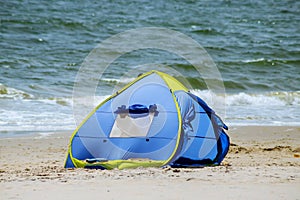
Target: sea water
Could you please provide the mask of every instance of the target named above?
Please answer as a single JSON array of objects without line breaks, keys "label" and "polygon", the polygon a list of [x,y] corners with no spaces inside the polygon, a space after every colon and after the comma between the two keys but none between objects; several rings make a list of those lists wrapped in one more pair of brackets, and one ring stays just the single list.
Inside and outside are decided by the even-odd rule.
[{"label": "sea water", "polygon": [[205,82],[195,71],[192,65],[181,58],[170,53],[155,49],[148,49],[131,52],[114,61],[111,68],[99,82],[94,101],[90,103],[95,106],[108,96],[118,83],[131,81],[135,77],[122,78],[124,74],[140,65],[151,63],[168,66],[181,73],[192,87],[192,92],[198,95],[210,104],[212,99],[225,98],[226,113],[221,116],[227,125],[300,125],[300,1],[295,1],[254,0],[250,1],[162,1],[64,1],[12,0],[2,2],[0,9],[1,19],[0,30],[0,137],[33,133],[51,133],[61,131],[70,132],[76,128],[73,112],[73,89],[76,76],[84,60],[94,48],[104,40],[124,31],[145,27],[162,27],[180,32],[192,38],[205,48],[215,63],[222,77],[226,94],[214,94],[206,87]]}]

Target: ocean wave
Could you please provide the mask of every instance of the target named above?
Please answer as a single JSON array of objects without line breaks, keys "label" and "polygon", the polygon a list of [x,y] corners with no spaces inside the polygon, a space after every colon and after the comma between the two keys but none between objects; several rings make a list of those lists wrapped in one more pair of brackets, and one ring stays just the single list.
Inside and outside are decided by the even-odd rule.
[{"label": "ocean wave", "polygon": [[124,78],[120,79],[110,78],[104,78],[100,80],[102,81],[114,84],[118,84],[118,83],[122,84],[126,84],[134,80],[136,78]]},{"label": "ocean wave", "polygon": [[259,93],[248,93],[244,92],[234,93],[229,93],[225,94],[225,98],[224,99],[224,94],[215,94],[208,90],[193,90],[192,93],[194,93],[202,98],[206,101],[211,102],[213,98],[214,99],[221,98],[225,100],[225,105],[228,106],[245,106],[243,105],[252,106],[287,106],[289,105],[296,106],[300,105],[300,91],[286,92],[288,91],[278,91]]},{"label": "ocean wave", "polygon": [[192,25],[191,28],[191,32],[194,33],[208,35],[223,35],[223,33],[214,28],[209,27],[207,28],[202,28]]},{"label": "ocean wave", "polygon": [[24,91],[10,87],[8,87],[0,83],[0,99],[7,99],[7,100],[11,99],[12,101],[17,100],[20,102],[32,102],[32,103],[36,102],[40,102],[45,104],[49,104],[56,105],[54,104],[65,106],[72,106],[72,97],[39,97]]},{"label": "ocean wave", "polygon": [[[279,91],[260,93],[248,93],[244,92],[223,94],[215,94],[208,90],[194,90],[192,92],[200,97],[220,115],[224,120],[224,121],[230,125],[285,125],[300,126],[300,112],[299,108],[300,104],[300,91],[291,92],[283,91]],[[219,111],[225,111],[223,113]]]},{"label": "ocean wave", "polygon": [[[49,97],[47,98],[40,98],[32,100],[31,101],[41,102],[47,104],[55,105],[68,106],[72,106],[73,104],[72,97]],[[28,100],[27,100],[25,101],[30,101]]]},{"label": "ocean wave", "polygon": [[[109,96],[108,95],[96,96],[90,97],[57,97],[29,99],[23,99],[17,101],[13,99],[3,99],[0,109],[0,133],[8,135],[16,133],[35,132],[46,132],[69,131],[75,130],[76,113],[84,118],[98,105]],[[260,93],[248,93],[244,92],[223,94],[216,94],[208,90],[192,90],[191,92],[200,97],[220,115],[228,125],[291,125],[300,126],[300,110],[298,109],[300,105],[300,91],[290,92],[279,91]],[[220,112],[220,106],[227,111],[224,113]]]},{"label": "ocean wave", "polygon": [[[74,98],[71,96],[69,97],[56,97],[25,99],[2,99],[0,109],[0,138],[4,133],[8,137],[15,134],[40,133],[48,132],[49,133],[53,133],[59,131],[71,131],[75,129],[76,123],[75,124],[76,111],[79,111],[83,118],[105,99],[109,96],[78,97]],[[87,113],[83,113],[83,111],[87,111]]]},{"label": "ocean wave", "polygon": [[24,91],[9,87],[6,86],[0,83],[0,100],[1,98],[16,99],[27,99],[34,98],[34,95],[31,94]]},{"label": "ocean wave", "polygon": [[251,59],[243,60],[240,62],[247,63],[255,63],[264,61],[268,61],[264,58],[259,58],[257,59]]},{"label": "ocean wave", "polygon": [[6,133],[10,134],[20,132],[18,133],[35,132],[46,132],[44,131],[51,132],[73,130],[74,128],[74,121],[72,116],[68,113],[59,113],[52,111],[43,111],[37,110],[26,111],[22,110],[4,110],[6,111],[1,110],[0,115],[0,133]]},{"label": "ocean wave", "polygon": [[298,59],[289,59],[291,60],[283,59],[272,59],[262,58],[259,58],[255,59],[248,59],[239,61],[242,63],[251,64],[260,64],[271,63],[273,65],[278,63],[287,64],[296,64],[300,62]]}]

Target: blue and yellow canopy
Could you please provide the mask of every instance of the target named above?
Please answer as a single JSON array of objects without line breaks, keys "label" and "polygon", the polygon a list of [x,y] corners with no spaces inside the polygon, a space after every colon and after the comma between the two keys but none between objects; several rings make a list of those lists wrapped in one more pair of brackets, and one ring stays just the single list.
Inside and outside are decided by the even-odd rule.
[{"label": "blue and yellow canopy", "polygon": [[115,94],[109,97],[94,109],[74,132],[71,138],[67,157],[65,167],[70,168],[78,167],[108,169],[119,168],[119,169],[141,167],[158,167],[167,165],[176,166],[197,166],[211,164],[219,164],[227,153],[229,144],[228,136],[224,133],[223,129],[224,125],[221,121],[207,105],[199,98],[191,94],[185,86],[173,77],[167,74],[157,71],[151,71],[140,76]]}]

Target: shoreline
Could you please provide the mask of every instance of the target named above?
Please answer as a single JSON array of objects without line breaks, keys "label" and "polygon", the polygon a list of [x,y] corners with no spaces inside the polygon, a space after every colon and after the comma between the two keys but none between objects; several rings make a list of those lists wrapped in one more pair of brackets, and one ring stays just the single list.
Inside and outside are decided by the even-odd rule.
[{"label": "shoreline", "polygon": [[199,168],[143,168],[120,170],[63,169],[63,166],[71,133],[57,133],[44,136],[39,135],[22,137],[0,138],[0,150],[1,154],[0,175],[1,196],[5,199],[37,199],[42,197],[46,199],[62,199],[93,198],[99,195],[109,199],[123,198],[128,199],[194,199],[197,195],[214,199],[222,197],[234,199],[264,199],[268,198],[277,199],[300,199],[299,189],[300,185],[300,126],[234,126],[229,129],[231,144],[229,152],[220,166]]},{"label": "shoreline", "polygon": [[[54,135],[60,135],[69,134],[70,138],[73,132],[76,127],[75,128],[71,130],[59,131],[27,131],[20,133],[10,133],[6,132],[2,133],[0,131],[0,140],[5,139],[18,138],[47,137]],[[237,129],[244,129],[242,128],[249,129],[255,129],[264,128],[262,129],[269,128],[274,129],[278,127],[281,130],[286,128],[295,129],[300,128],[300,124],[296,124],[280,125],[282,124],[275,125],[273,124],[269,125],[261,124],[263,125],[251,124],[247,125],[243,124],[239,125],[228,125],[229,128],[229,132],[234,131]],[[226,125],[228,124],[226,123],[225,123]]]}]

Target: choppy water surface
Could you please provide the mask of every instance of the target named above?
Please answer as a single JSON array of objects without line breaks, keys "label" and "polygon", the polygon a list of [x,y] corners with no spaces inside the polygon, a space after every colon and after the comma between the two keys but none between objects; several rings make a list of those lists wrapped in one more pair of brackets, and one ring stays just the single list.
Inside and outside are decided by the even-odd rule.
[{"label": "choppy water surface", "polygon": [[[194,39],[206,49],[216,64],[222,76],[226,90],[226,115],[224,121],[231,125],[300,125],[300,5],[299,1],[222,1],[97,1],[93,2],[81,1],[13,1],[1,2],[0,51],[0,134],[4,136],[22,133],[39,132],[72,131],[75,127],[72,111],[72,94],[74,81],[80,65],[92,49],[102,41],[118,33],[135,28],[148,27],[164,27],[181,32]],[[181,58],[170,53],[152,49],[130,52],[116,60],[101,81],[96,95],[98,103],[104,99],[123,75],[136,66],[148,63],[164,64],[183,74],[196,93],[209,102],[223,94],[211,94],[207,89],[204,80],[199,77],[192,66]]]}]

